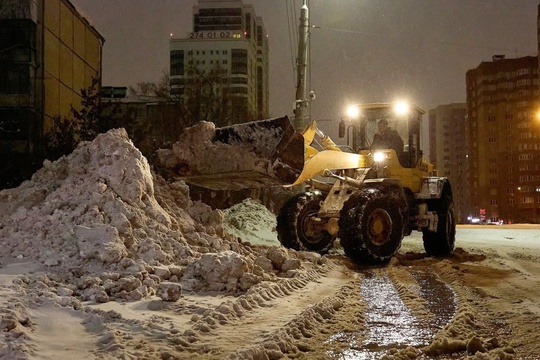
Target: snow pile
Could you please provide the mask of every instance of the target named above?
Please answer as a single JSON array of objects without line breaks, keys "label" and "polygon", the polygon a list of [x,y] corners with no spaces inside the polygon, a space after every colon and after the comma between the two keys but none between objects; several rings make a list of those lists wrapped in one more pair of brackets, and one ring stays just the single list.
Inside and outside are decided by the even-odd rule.
[{"label": "snow pile", "polygon": [[264,159],[258,156],[249,148],[245,144],[231,143],[227,144],[214,141],[216,132],[215,124],[211,122],[201,121],[198,124],[186,129],[180,137],[179,141],[175,143],[171,149],[162,149],[157,152],[159,163],[168,170],[174,170],[178,175],[187,176],[205,174],[236,172],[246,170],[265,169]]},{"label": "snow pile", "polygon": [[279,244],[276,231],[276,219],[275,215],[259,202],[249,199],[247,199],[242,202],[229,208],[224,211],[224,229],[226,233],[232,235],[256,245],[274,245]]},{"label": "snow pile", "polygon": [[[37,260],[59,275],[42,282],[55,288],[62,287],[69,288],[73,295],[83,300],[108,301],[112,299],[136,299],[155,294],[163,281],[181,284],[182,289],[188,291],[214,291],[243,292],[269,276],[274,276],[283,271],[280,267],[271,266],[266,268],[259,266],[272,260],[262,261],[256,251],[223,232],[223,213],[199,202],[193,203],[189,198],[189,191],[184,182],[166,183],[161,177],[154,178],[147,161],[133,145],[124,130],[118,129],[98,136],[94,141],[83,143],[71,154],[54,162],[46,162],[30,181],[23,183],[21,187],[0,191],[0,256]],[[168,298],[176,298],[167,286],[158,291]],[[297,257],[292,251],[287,257]]]},{"label": "snow pile", "polygon": [[213,123],[204,121],[184,130],[177,142],[173,144],[171,149],[161,149],[156,153],[157,171],[168,178],[182,179],[195,185],[214,190],[240,191],[248,189],[255,189],[275,186],[279,184],[292,184],[298,176],[304,162],[304,138],[294,131],[287,116],[232,125],[227,127],[217,128]]}]

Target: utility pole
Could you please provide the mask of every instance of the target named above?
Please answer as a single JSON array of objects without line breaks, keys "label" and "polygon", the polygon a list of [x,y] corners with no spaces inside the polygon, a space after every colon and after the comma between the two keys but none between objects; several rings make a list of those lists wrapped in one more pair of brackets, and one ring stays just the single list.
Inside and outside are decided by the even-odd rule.
[{"label": "utility pole", "polygon": [[304,118],[304,110],[307,106],[308,102],[306,98],[306,90],[307,56],[308,52],[307,52],[309,21],[309,13],[307,4],[307,0],[303,0],[303,4],[301,11],[299,30],[299,36],[298,51],[296,63],[297,67],[297,79],[296,96],[294,114],[294,128],[299,131],[305,127]]}]

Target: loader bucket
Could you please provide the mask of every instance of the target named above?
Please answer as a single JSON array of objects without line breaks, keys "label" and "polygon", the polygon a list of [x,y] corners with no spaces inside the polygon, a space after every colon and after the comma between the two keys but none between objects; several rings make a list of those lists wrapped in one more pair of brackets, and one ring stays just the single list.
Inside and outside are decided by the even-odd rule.
[{"label": "loader bucket", "polygon": [[294,129],[286,115],[285,117],[269,119],[234,125],[215,129],[215,135],[211,145],[216,151],[210,153],[200,154],[200,156],[214,156],[213,162],[217,165],[197,169],[197,171],[183,178],[187,183],[206,188],[218,190],[239,190],[249,188],[258,188],[272,186],[293,184],[303,169],[304,161],[304,137]]}]

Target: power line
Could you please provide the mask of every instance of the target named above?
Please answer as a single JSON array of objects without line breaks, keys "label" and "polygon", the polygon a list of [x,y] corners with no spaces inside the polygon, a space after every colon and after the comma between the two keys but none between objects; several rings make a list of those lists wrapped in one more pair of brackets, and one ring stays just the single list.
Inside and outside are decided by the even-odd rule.
[{"label": "power line", "polygon": [[295,61],[296,61],[295,56],[295,50],[297,47],[296,43],[297,35],[295,25],[295,15],[293,0],[287,0],[286,3],[287,18],[288,26],[288,33],[290,48],[291,65],[292,69],[293,79],[293,83],[295,83],[295,74],[296,70]]},{"label": "power line", "polygon": [[[446,41],[429,40],[424,42],[429,43],[433,43],[437,44],[468,48],[472,48],[488,50],[506,52],[513,52],[517,53],[518,50],[524,53],[528,52],[522,49],[506,49],[486,46],[470,44],[456,42]],[[318,26],[313,25],[310,27],[317,29],[348,33],[356,34],[373,36],[378,37],[386,37],[388,34],[382,34],[355,30],[334,28]],[[403,43],[402,38],[398,42]]]}]

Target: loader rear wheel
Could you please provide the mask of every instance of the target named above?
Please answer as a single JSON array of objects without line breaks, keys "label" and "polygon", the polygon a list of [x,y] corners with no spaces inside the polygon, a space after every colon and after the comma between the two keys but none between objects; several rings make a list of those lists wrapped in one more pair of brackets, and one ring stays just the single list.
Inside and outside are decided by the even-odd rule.
[{"label": "loader rear wheel", "polygon": [[428,211],[436,211],[438,216],[437,231],[435,232],[430,231],[426,228],[423,229],[423,242],[426,253],[431,256],[440,257],[448,256],[454,249],[455,243],[455,238],[456,226],[454,208],[451,192],[448,190],[444,190],[441,199],[431,200],[428,203]]},{"label": "loader rear wheel", "polygon": [[318,219],[318,213],[322,202],[326,197],[320,193],[306,192],[297,195],[288,200],[280,211],[277,218],[277,227],[278,239],[283,246],[296,250],[303,251],[314,251],[323,254],[327,252],[332,247],[335,237],[319,227],[314,226],[314,220]]},{"label": "loader rear wheel", "polygon": [[356,262],[372,264],[386,263],[392,258],[400,247],[403,236],[403,216],[399,205],[392,202],[388,196],[376,189],[364,189],[350,197],[345,203],[340,213],[339,226],[339,238],[346,254]]}]

